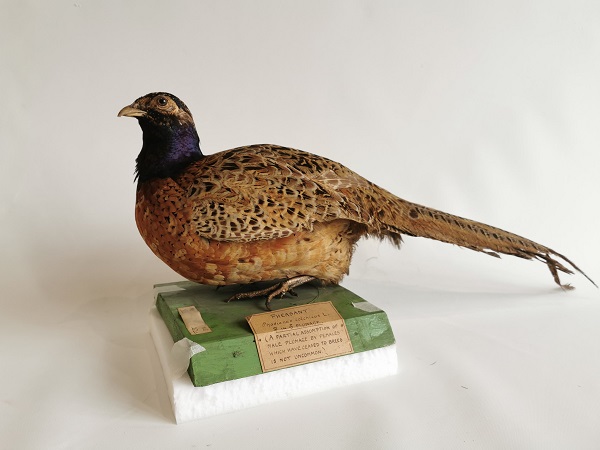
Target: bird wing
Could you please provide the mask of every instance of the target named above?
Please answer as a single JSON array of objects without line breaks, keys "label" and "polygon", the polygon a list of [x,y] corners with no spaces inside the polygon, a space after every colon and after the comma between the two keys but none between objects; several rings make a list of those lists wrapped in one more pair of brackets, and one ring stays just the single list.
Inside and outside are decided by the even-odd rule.
[{"label": "bird wing", "polygon": [[234,149],[207,156],[187,169],[177,181],[187,193],[191,222],[199,235],[213,240],[234,241],[247,241],[273,239],[287,236],[302,230],[312,230],[314,222],[325,222],[342,218],[356,220],[361,217],[358,207],[343,194],[343,190],[362,185],[368,186],[369,182],[338,163],[309,153],[284,147],[268,145],[254,145]]}]

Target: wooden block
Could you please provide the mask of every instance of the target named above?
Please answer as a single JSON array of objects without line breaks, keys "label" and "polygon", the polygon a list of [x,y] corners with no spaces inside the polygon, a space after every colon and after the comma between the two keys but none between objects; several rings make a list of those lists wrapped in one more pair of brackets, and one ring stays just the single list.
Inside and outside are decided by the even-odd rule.
[{"label": "wooden block", "polygon": [[[264,299],[239,300],[227,303],[223,300],[240,291],[241,286],[232,286],[219,289],[185,281],[155,285],[157,293],[156,306],[175,342],[186,338],[200,345],[204,350],[192,356],[187,370],[194,386],[205,386],[225,381],[261,374],[262,370],[253,334],[246,319],[250,315],[265,312]],[[288,307],[328,301],[333,304],[344,320],[355,353],[371,350],[391,345],[395,342],[391,327],[385,313],[350,291],[340,286],[317,287],[310,285],[303,285],[295,289],[298,297],[288,297],[281,299],[274,299],[271,305],[274,310]],[[201,313],[202,318],[211,331],[203,334],[191,334],[186,327],[177,308],[193,306]]]}]

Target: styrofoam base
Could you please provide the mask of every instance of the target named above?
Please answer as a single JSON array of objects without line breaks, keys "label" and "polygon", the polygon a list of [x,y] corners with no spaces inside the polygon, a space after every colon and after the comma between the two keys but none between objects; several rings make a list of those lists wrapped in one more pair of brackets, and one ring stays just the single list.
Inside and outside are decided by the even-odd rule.
[{"label": "styrofoam base", "polygon": [[176,422],[181,423],[238,410],[280,400],[287,399],[393,375],[398,373],[398,363],[395,345],[353,354],[235,380],[223,382],[203,387],[194,387],[186,371],[181,376],[174,366],[171,354],[174,344],[171,336],[157,310],[153,308],[150,312],[150,331],[156,347],[163,370],[173,409]]}]

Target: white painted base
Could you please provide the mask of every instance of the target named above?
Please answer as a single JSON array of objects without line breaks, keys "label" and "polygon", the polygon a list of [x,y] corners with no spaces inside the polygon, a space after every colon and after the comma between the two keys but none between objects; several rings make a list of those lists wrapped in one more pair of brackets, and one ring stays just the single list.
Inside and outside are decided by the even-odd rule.
[{"label": "white painted base", "polygon": [[156,347],[163,370],[173,409],[176,422],[181,423],[220,414],[226,413],[275,401],[287,399],[393,375],[398,373],[398,363],[395,344],[382,348],[348,355],[276,371],[202,387],[194,387],[186,371],[181,376],[172,357],[173,341],[157,310],[153,308],[150,312],[150,331]]}]

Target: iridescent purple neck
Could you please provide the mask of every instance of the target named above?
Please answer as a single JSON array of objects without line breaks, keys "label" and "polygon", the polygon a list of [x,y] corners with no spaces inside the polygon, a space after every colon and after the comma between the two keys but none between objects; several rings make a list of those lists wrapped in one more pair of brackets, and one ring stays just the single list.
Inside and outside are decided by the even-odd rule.
[{"label": "iridescent purple neck", "polygon": [[142,149],[136,160],[136,168],[137,178],[140,183],[156,178],[175,177],[191,163],[203,157],[199,143],[199,137],[193,124],[186,124],[174,126],[157,126],[144,120],[139,120],[143,133],[143,144]]}]

